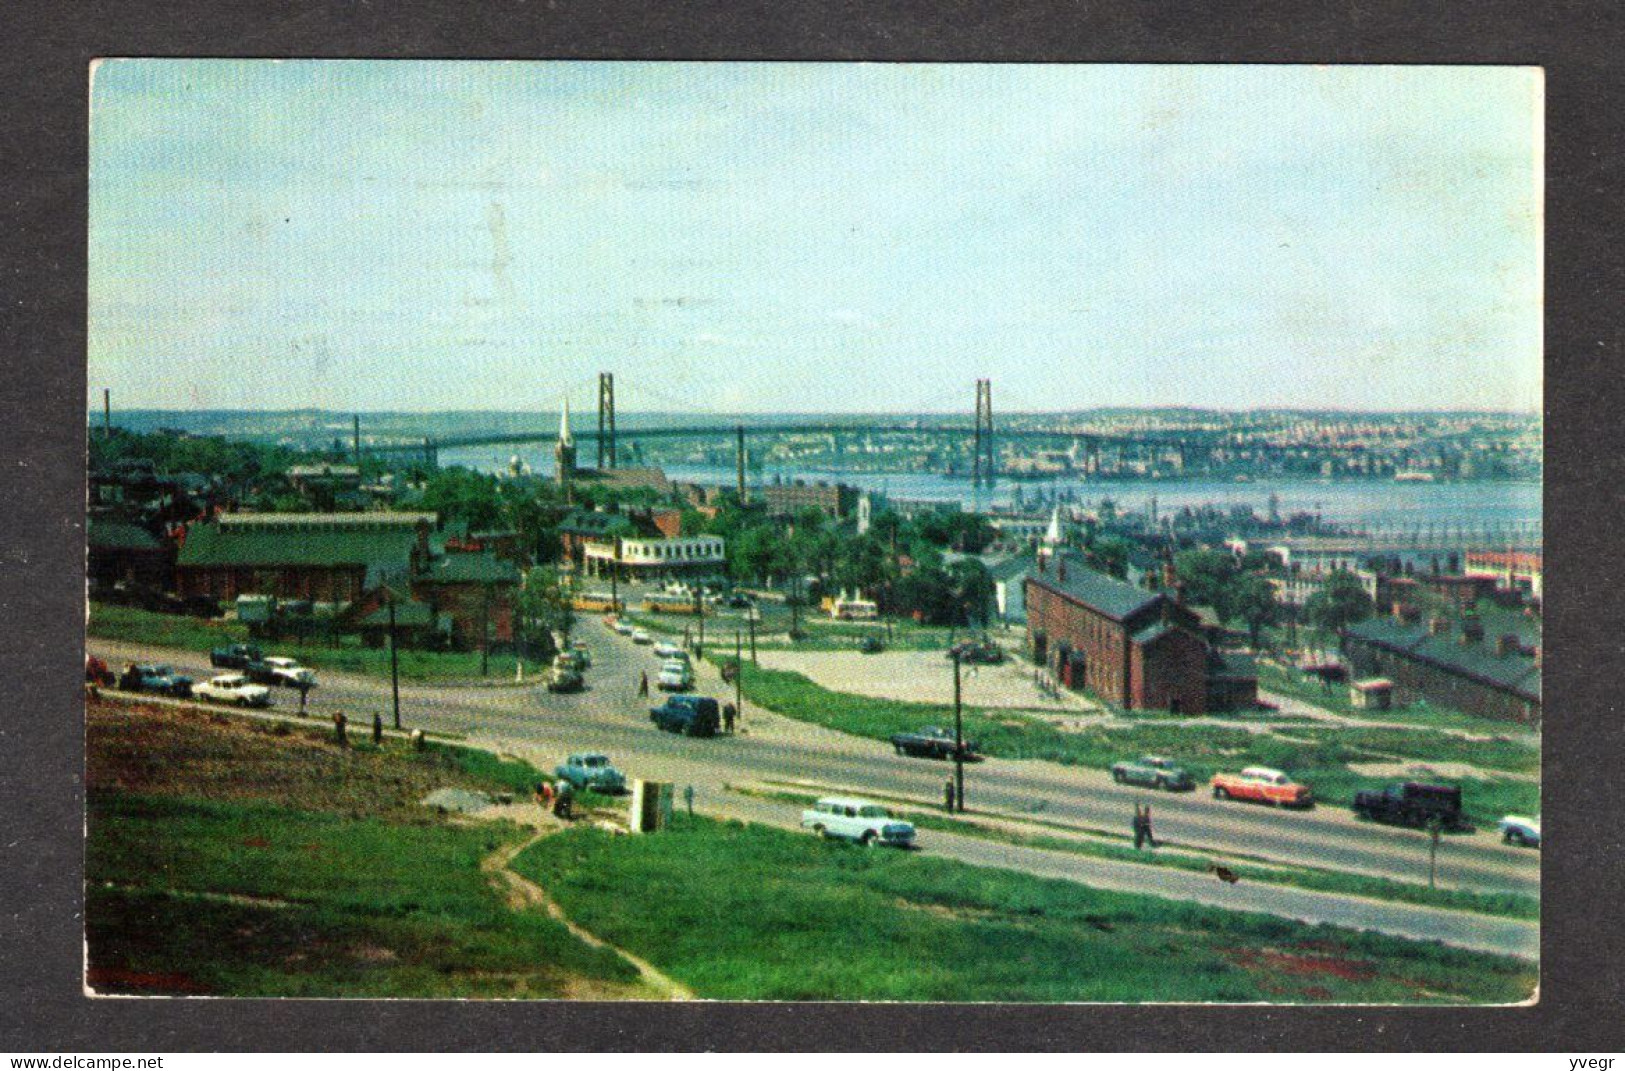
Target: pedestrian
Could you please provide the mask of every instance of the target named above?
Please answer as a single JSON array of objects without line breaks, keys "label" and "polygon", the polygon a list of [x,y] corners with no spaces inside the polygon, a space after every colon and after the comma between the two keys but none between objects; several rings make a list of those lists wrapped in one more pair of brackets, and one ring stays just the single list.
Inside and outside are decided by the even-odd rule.
[{"label": "pedestrian", "polygon": [[734,734],[737,711],[735,705],[731,703],[726,703],[723,708],[723,713],[725,732],[730,735]]},{"label": "pedestrian", "polygon": [[650,691],[648,675],[645,670],[641,675],[638,691],[639,697],[647,697]]},{"label": "pedestrian", "polygon": [[308,696],[310,688],[310,682],[301,676],[297,685],[300,700],[298,714],[302,718],[306,713]]},{"label": "pedestrian", "polygon": [[383,737],[383,723],[380,713],[375,712],[372,728],[372,739],[375,746],[381,746]]},{"label": "pedestrian", "polygon": [[553,805],[553,816],[563,819],[569,819],[573,817],[573,787],[569,781],[559,781]]},{"label": "pedestrian", "polygon": [[955,809],[956,795],[954,782],[952,778],[945,781],[944,798],[944,802],[945,810],[949,813],[953,813]]},{"label": "pedestrian", "polygon": [[335,711],[333,718],[336,744],[341,747],[347,746],[347,717],[342,711]]},{"label": "pedestrian", "polygon": [[1159,846],[1154,836],[1151,808],[1149,804],[1145,806],[1143,814],[1143,822],[1146,840],[1153,849]]},{"label": "pedestrian", "polygon": [[1135,849],[1139,851],[1143,846],[1145,835],[1145,827],[1142,806],[1136,802],[1131,825]]},{"label": "pedestrian", "polygon": [[685,786],[684,794],[686,807],[688,815],[692,818],[693,812],[693,805],[695,792],[692,784]]}]

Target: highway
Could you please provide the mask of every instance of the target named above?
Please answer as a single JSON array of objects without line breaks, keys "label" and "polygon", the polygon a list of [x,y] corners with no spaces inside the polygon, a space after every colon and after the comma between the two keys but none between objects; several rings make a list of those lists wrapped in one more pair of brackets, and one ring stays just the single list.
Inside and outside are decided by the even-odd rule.
[{"label": "highway", "polygon": [[[593,658],[586,692],[556,696],[535,685],[514,686],[510,663],[494,658],[492,685],[402,685],[403,723],[515,754],[548,771],[570,751],[604,750],[627,775],[693,785],[697,810],[795,828],[800,807],[732,793],[724,786],[764,780],[792,781],[917,799],[923,807],[939,802],[950,764],[896,756],[888,745],[787,719],[747,704],[738,736],[695,739],[659,732],[647,718],[660,693],[645,701],[636,695],[640,672],[655,676],[658,658],[584,614],[573,635],[586,642]],[[1178,796],[1116,785],[1105,772],[1043,762],[989,760],[966,767],[967,804],[975,810],[1089,830],[1126,833],[1135,802],[1152,804],[1159,840],[1231,856],[1318,866],[1415,883],[1427,881],[1427,837],[1423,833],[1360,822],[1340,807],[1293,812],[1211,799],[1203,790]],[[921,834],[922,849],[981,865],[1003,866],[1092,885],[1344,925],[1534,958],[1539,948],[1536,923],[1247,882],[1229,887],[1203,874],[1030,848],[932,830]],[[1444,837],[1438,856],[1440,887],[1539,894],[1539,853],[1506,847],[1490,831]],[[342,708],[358,731],[380,710],[389,723],[388,680],[321,672],[321,685],[310,697],[310,715],[323,720]],[[115,667],[130,661],[166,661],[199,680],[210,674],[206,655],[92,639],[89,649]],[[713,666],[698,666],[701,693],[731,697]],[[297,710],[296,694],[278,691],[278,711]]]}]

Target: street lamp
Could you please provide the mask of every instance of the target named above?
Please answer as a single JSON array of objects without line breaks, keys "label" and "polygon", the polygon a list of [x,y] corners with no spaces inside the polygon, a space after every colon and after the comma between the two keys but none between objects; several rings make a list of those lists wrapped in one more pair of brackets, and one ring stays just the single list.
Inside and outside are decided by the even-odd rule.
[{"label": "street lamp", "polygon": [[399,696],[395,598],[393,589],[386,587],[388,615],[393,721],[394,728],[398,731],[402,728]]},{"label": "street lamp", "polygon": [[956,648],[952,653],[954,685],[955,763],[955,810],[962,814],[964,810],[964,749],[962,724],[961,679],[961,662],[960,653]]}]

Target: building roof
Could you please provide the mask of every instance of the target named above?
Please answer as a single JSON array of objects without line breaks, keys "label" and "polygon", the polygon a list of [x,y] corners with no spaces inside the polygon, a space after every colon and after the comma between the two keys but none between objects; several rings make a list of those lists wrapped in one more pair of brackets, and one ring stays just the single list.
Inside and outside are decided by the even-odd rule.
[{"label": "building roof", "polygon": [[252,512],[224,513],[217,518],[221,529],[330,529],[353,530],[386,528],[412,530],[424,522],[433,528],[438,523],[438,515],[432,512],[411,512],[370,511],[366,512],[331,513],[312,512],[302,513],[268,513]]},{"label": "building roof", "polygon": [[1345,631],[1348,636],[1503,690],[1513,692],[1539,702],[1541,695],[1541,670],[1532,657],[1515,652],[1502,656],[1495,654],[1497,634],[1487,629],[1484,639],[1463,644],[1459,627],[1435,636],[1427,626],[1404,623],[1389,617],[1378,617],[1349,626]]},{"label": "building roof", "polygon": [[[417,628],[428,627],[434,624],[434,611],[429,605],[413,599],[395,601],[395,623],[397,627]],[[384,603],[355,623],[360,627],[388,627],[390,622],[390,612],[388,604]]]},{"label": "building roof", "polygon": [[158,551],[163,549],[164,543],[145,529],[131,522],[91,517],[87,521],[87,543],[91,549],[145,551]]},{"label": "building roof", "polygon": [[185,567],[366,566],[408,563],[417,538],[413,528],[344,528],[340,527],[254,526],[201,523],[189,527],[176,564]]},{"label": "building roof", "polygon": [[1133,634],[1131,638],[1133,643],[1142,646],[1147,646],[1161,639],[1175,630],[1171,624],[1159,621]]},{"label": "building roof", "polygon": [[[1120,621],[1129,618],[1153,605],[1164,597],[1159,593],[1148,591],[1089,568],[1070,556],[1062,555],[1053,560],[1045,571],[1029,573],[1029,581]],[[1064,562],[1065,580],[1061,580],[1061,567]]]},{"label": "building roof", "polygon": [[519,569],[512,562],[489,552],[451,553],[440,559],[418,579],[420,583],[453,584],[457,583],[518,584],[520,577]]},{"label": "building roof", "polygon": [[565,534],[588,536],[630,535],[636,533],[636,526],[624,514],[584,510],[576,510],[566,516],[559,526],[558,531]]}]

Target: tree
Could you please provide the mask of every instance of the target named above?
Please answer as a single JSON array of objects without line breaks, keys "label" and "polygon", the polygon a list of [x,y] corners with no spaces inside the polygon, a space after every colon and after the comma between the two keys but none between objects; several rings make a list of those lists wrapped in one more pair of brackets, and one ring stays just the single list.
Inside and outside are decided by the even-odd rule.
[{"label": "tree", "polygon": [[1223,551],[1197,549],[1178,552],[1175,556],[1175,571],[1184,585],[1187,599],[1196,604],[1212,607],[1223,621],[1234,616],[1228,604],[1230,593],[1238,578],[1237,566],[1233,556]]},{"label": "tree", "polygon": [[548,565],[530,569],[520,590],[519,603],[520,613],[527,626],[533,626],[545,635],[556,633],[566,641],[574,622],[571,594],[563,575],[555,568]]},{"label": "tree", "polygon": [[1321,589],[1310,596],[1305,605],[1305,611],[1311,621],[1330,631],[1339,632],[1349,625],[1369,617],[1373,611],[1373,604],[1357,577],[1345,570],[1335,570],[1326,580]]},{"label": "tree", "polygon": [[1127,540],[1117,536],[1105,536],[1093,539],[1085,550],[1092,567],[1120,579],[1127,577],[1127,567],[1130,559],[1131,545]]},{"label": "tree", "polygon": [[1271,585],[1265,577],[1255,574],[1241,574],[1231,587],[1227,600],[1227,609],[1247,624],[1251,645],[1256,649],[1260,642],[1260,637],[1264,627],[1275,622],[1278,616],[1279,608]]}]

